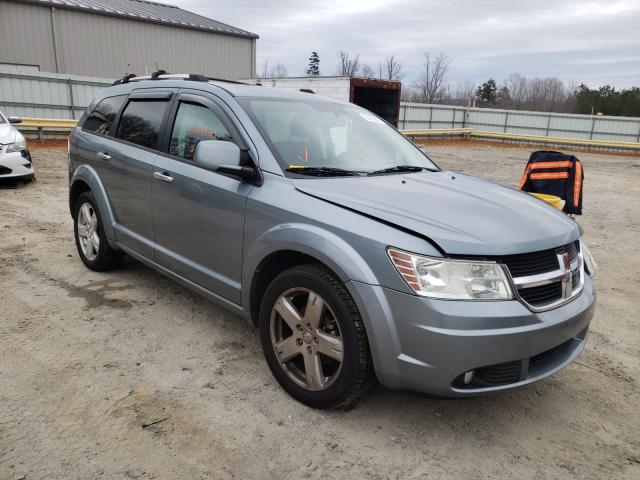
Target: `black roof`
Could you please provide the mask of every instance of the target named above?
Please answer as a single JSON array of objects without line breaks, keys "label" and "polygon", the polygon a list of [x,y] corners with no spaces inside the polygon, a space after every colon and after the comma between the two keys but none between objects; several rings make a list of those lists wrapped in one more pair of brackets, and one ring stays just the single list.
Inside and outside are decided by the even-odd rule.
[{"label": "black roof", "polygon": [[252,38],[259,38],[256,34],[234,27],[225,24],[191,12],[172,5],[144,0],[12,0],[27,3],[54,7],[62,9],[69,9],[91,13],[118,17],[167,25],[182,28]]}]

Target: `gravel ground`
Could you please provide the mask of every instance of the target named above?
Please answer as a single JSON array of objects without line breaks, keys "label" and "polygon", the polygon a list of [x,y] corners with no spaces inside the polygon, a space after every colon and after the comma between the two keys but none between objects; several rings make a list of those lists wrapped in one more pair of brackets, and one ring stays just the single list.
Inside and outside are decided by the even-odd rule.
[{"label": "gravel ground", "polygon": [[[20,188],[0,187],[0,479],[69,479],[120,478],[192,479],[409,478],[549,478],[640,478],[640,346],[639,311],[640,158],[579,153],[586,170],[585,215],[579,220],[599,264],[598,305],[586,349],[577,362],[547,380],[516,391],[469,400],[452,400],[375,388],[351,412],[315,411],[294,402],[277,386],[263,360],[256,331],[240,319],[132,260],[119,271],[101,274],[87,270],[76,255],[67,203],[66,153],[60,149],[36,149],[34,155],[38,181]],[[428,149],[442,167],[475,174],[512,186],[517,183],[529,153],[527,149],[484,146],[437,146]]]}]

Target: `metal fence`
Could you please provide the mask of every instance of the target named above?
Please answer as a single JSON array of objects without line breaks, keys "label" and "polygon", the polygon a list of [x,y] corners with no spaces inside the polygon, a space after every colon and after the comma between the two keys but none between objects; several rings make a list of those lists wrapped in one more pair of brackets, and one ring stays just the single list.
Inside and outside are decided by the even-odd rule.
[{"label": "metal fence", "polygon": [[89,104],[99,91],[112,83],[109,79],[76,76],[63,74],[45,73],[34,71],[22,71],[3,68],[0,72],[0,108],[7,115],[42,118],[65,119],[78,119]]},{"label": "metal fence", "polygon": [[411,130],[453,128],[471,128],[484,131],[506,133],[607,141],[640,143],[640,118],[593,115],[568,114],[511,110],[460,107],[402,102],[400,113],[400,130]]},{"label": "metal fence", "polygon": [[[606,141],[640,143],[640,118],[569,114],[448,106],[402,102],[400,109],[400,130],[413,130],[456,128],[470,128],[482,131]],[[7,67],[0,67],[0,107],[6,115],[60,119],[78,119],[91,101],[101,89],[111,84],[110,79],[88,77],[11,69]]]}]

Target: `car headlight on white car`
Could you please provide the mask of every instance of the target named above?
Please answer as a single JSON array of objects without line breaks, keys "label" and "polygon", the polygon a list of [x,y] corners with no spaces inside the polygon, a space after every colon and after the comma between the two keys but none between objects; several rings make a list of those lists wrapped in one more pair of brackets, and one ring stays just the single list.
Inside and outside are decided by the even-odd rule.
[{"label": "car headlight on white car", "polygon": [[412,290],[418,295],[437,299],[456,300],[508,300],[513,298],[513,293],[508,276],[502,265],[494,262],[480,261],[472,261],[423,256],[395,249],[390,247],[387,252],[396,269]]},{"label": "car headlight on white car", "polygon": [[26,149],[26,141],[23,139],[8,145],[6,152],[9,153],[15,152],[19,152]]}]

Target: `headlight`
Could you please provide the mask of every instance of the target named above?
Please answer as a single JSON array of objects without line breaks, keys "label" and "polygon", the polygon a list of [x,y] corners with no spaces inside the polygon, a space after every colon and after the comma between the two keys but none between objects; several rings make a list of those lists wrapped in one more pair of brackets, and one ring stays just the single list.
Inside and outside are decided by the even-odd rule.
[{"label": "headlight", "polygon": [[582,240],[580,240],[580,248],[587,271],[592,278],[594,277],[598,268],[597,264],[589,249],[586,246]]},{"label": "headlight", "polygon": [[509,280],[503,266],[494,262],[455,260],[423,256],[389,248],[388,255],[399,273],[416,294],[431,298],[457,300],[505,300],[512,299],[513,295]]},{"label": "headlight", "polygon": [[21,151],[26,149],[26,142],[24,139],[15,142],[9,145],[6,152],[8,153],[17,152]]}]

